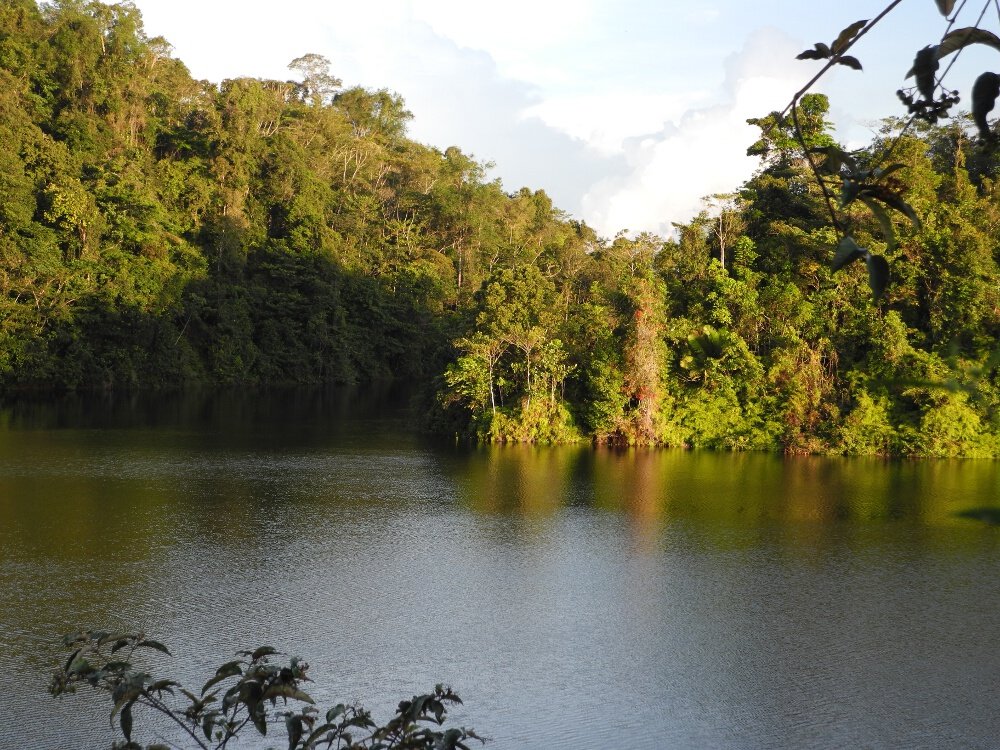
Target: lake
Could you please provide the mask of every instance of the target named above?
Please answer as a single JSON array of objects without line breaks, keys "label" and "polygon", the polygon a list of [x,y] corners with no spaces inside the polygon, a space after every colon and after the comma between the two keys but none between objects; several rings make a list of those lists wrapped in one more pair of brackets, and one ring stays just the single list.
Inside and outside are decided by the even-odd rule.
[{"label": "lake", "polygon": [[358,699],[385,720],[398,700],[447,682],[465,699],[454,720],[492,738],[491,748],[994,748],[1000,736],[1000,585],[1000,528],[959,514],[1000,505],[1000,469],[994,461],[897,462],[658,450],[462,446],[426,440],[413,427],[405,400],[388,391],[293,391],[172,396],[65,398],[49,403],[17,403],[0,410],[0,706],[7,725],[0,747],[108,747],[110,704],[82,693],[55,701],[44,689],[59,658],[58,636],[79,628],[139,629],[170,645],[175,657],[151,660],[158,673],[199,685],[236,650],[267,644],[309,660],[319,705]]}]

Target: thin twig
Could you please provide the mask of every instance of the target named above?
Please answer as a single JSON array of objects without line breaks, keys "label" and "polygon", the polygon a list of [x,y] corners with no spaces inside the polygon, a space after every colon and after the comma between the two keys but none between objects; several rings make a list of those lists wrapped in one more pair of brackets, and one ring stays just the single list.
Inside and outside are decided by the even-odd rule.
[{"label": "thin twig", "polygon": [[142,701],[148,706],[158,711],[169,718],[181,727],[197,744],[201,748],[208,750],[208,746],[204,744],[192,728],[184,722],[167,706],[161,701],[153,697],[148,693],[144,693],[142,697],[146,700]]},{"label": "thin twig", "polygon": [[904,136],[917,118],[917,114],[912,114],[908,119],[900,130],[893,138],[888,148],[885,152],[874,164],[880,164],[889,160]]},{"label": "thin twig", "polygon": [[163,735],[158,732],[153,732],[153,736],[157,738],[163,744],[171,747],[175,750],[185,750],[182,746],[171,740],[167,737]]},{"label": "thin twig", "polygon": [[793,102],[791,110],[792,119],[796,134],[797,140],[801,146],[815,178],[821,189],[836,232],[837,232],[839,241],[840,235],[844,234],[843,228],[836,214],[831,193],[828,187],[819,172],[818,166],[813,159],[811,154],[806,146],[797,115],[797,102]]},{"label": "thin twig", "polygon": [[[964,49],[964,47],[958,49],[950,61],[945,70],[938,79],[938,84],[943,86],[943,82],[946,77]],[[987,0],[973,28],[978,29],[989,7],[991,0]],[[947,35],[956,21],[961,10],[961,7],[958,12],[951,18],[948,26],[942,36],[942,41]],[[963,2],[962,8],[965,3]]]},{"label": "thin twig", "polygon": [[903,1],[901,0],[894,0],[886,7],[872,20],[851,40],[826,63],[823,68],[798,91],[786,107],[779,113],[776,123],[763,134],[766,135],[795,106],[797,101],[804,95],[834,66],[838,63],[845,53],[849,50],[890,12]]},{"label": "thin twig", "polygon": [[797,116],[798,101],[835,65],[842,59],[845,53],[849,50],[897,6],[903,1],[893,0],[852,39],[833,55],[822,69],[793,96],[791,101],[778,115],[770,127],[763,131],[762,137],[766,137],[771,131],[781,123],[787,113],[791,112],[798,142],[821,189],[836,232],[843,235],[843,227],[836,214],[832,194],[823,180],[804,140]]}]

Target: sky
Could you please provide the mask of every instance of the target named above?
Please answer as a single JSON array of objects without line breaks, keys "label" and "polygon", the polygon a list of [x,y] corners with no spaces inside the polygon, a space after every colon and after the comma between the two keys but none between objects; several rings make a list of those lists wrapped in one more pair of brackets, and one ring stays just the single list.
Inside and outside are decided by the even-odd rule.
[{"label": "sky", "polygon": [[[819,63],[796,61],[794,55],[820,41],[830,42],[848,24],[877,16],[888,0],[519,0],[491,3],[457,0],[133,0],[144,16],[147,36],[164,36],[195,77],[215,81],[241,76],[294,80],[287,63],[305,53],[318,53],[331,60],[331,72],[349,85],[390,89],[402,95],[414,117],[407,132],[413,139],[441,149],[454,145],[493,167],[488,173],[512,193],[523,186],[547,191],[558,207],[610,238],[620,231],[670,234],[674,222],[685,222],[703,208],[703,197],[736,189],[758,166],[745,152],[758,132],[744,121],[781,108],[819,68]],[[865,145],[884,116],[904,114],[895,96],[916,50],[939,39],[945,24],[933,0],[906,0],[853,50],[865,66],[864,73],[838,68],[816,89],[830,96],[837,138],[851,146]],[[968,92],[973,79],[956,69],[955,86]]]}]

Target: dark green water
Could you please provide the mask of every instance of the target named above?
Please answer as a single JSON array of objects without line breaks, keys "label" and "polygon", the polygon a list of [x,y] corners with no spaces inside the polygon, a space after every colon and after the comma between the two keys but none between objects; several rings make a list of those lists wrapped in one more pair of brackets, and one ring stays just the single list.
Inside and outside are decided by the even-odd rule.
[{"label": "dark green water", "polygon": [[299,393],[73,401],[0,410],[0,709],[7,725],[0,747],[106,747],[108,706],[80,694],[57,702],[44,693],[58,635],[80,627],[139,628],[169,644],[178,658],[164,661],[163,672],[199,684],[234,650],[268,643],[313,663],[314,695],[322,705],[357,698],[385,718],[397,699],[448,681],[467,702],[455,719],[494,738],[496,748],[996,747],[999,735],[1000,529],[958,514],[1000,505],[1000,471],[994,462],[885,462],[640,450],[621,453],[584,447],[470,449],[424,442],[408,426],[405,410],[387,394]]}]

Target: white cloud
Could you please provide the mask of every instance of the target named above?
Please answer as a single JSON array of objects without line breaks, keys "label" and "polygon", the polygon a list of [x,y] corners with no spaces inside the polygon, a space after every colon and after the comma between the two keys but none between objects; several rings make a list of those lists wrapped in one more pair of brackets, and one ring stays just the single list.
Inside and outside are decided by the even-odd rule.
[{"label": "white cloud", "polygon": [[563,81],[568,77],[563,68],[566,62],[553,53],[584,35],[594,20],[595,0],[507,0],[503,3],[484,3],[465,0],[411,0],[414,17],[428,24],[436,34],[453,42],[460,47],[483,51],[492,58],[503,75],[537,84],[548,81]]},{"label": "white cloud", "polygon": [[407,102],[415,117],[410,129],[412,138],[443,148],[454,143],[481,160],[493,162],[507,190],[513,191],[523,186],[545,190],[559,207],[580,217],[582,196],[587,187],[606,175],[620,172],[623,167],[621,155],[599,153],[574,134],[557,129],[533,114],[531,109],[539,102],[540,92],[535,86],[503,76],[493,59],[487,54],[439,42],[434,60],[417,76],[410,77],[403,84]]},{"label": "white cloud", "polygon": [[150,36],[162,35],[175,46],[175,55],[186,63],[194,76],[215,81],[242,76],[284,78],[291,77],[286,67],[291,60],[306,52],[320,52],[324,37],[324,28],[311,2],[307,0],[283,0],[281,12],[276,12],[272,3],[255,0],[240,3],[197,0],[139,0],[136,4],[142,12],[146,30]]},{"label": "white cloud", "polygon": [[679,118],[687,111],[705,102],[709,96],[708,92],[672,93],[652,93],[637,91],[633,92],[590,93],[549,97],[525,110],[524,117],[537,117],[548,125],[586,143],[599,153],[606,155],[622,154],[625,141],[639,133],[656,132],[666,122]]},{"label": "white cloud", "polygon": [[727,76],[723,87],[728,100],[715,105],[690,110],[674,121],[666,123],[658,132],[630,140],[624,145],[629,174],[603,180],[592,187],[582,200],[584,215],[603,234],[612,234],[618,230],[670,232],[672,223],[686,221],[700,209],[702,197],[715,193],[732,191],[751,175],[758,162],[745,154],[746,149],[757,137],[756,129],[746,124],[747,118],[763,115],[784,105],[801,82],[802,70],[776,62],[793,58],[801,44],[775,30],[760,30],[751,35],[742,51],[727,61]]}]

